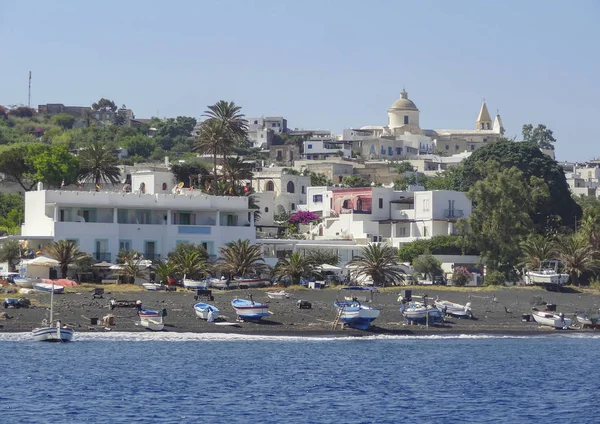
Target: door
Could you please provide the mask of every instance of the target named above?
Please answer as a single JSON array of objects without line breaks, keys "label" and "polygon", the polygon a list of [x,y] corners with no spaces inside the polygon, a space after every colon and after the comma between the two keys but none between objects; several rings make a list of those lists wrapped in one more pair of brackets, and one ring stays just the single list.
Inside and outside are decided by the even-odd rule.
[{"label": "door", "polygon": [[95,242],[95,259],[101,261],[110,261],[109,253],[108,248],[108,239],[97,239]]},{"label": "door", "polygon": [[151,259],[151,260],[155,259],[156,253],[156,242],[152,241],[147,241],[146,243],[145,241],[144,257],[145,255],[146,259]]}]

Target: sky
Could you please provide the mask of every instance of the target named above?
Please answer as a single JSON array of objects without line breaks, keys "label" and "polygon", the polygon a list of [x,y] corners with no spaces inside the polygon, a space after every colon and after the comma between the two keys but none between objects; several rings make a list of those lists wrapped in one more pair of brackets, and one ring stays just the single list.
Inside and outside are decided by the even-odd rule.
[{"label": "sky", "polygon": [[339,133],[345,128],[387,124],[387,110],[404,88],[420,110],[420,128],[473,129],[483,98],[492,116],[499,110],[508,137],[519,136],[523,123],[544,124],[555,132],[557,160],[581,161],[600,156],[600,138],[596,124],[600,116],[600,23],[600,0],[554,1],[466,1],[245,0],[200,1],[186,0],[105,0],[98,2],[63,0],[57,2],[0,0],[0,39],[4,40],[0,62],[0,105],[28,104],[28,72],[32,72],[31,105],[54,103],[80,106],[89,105],[103,97],[132,109],[138,118],[188,116],[200,117],[207,106],[221,100],[235,101],[248,117],[285,116],[291,128],[329,129]]}]

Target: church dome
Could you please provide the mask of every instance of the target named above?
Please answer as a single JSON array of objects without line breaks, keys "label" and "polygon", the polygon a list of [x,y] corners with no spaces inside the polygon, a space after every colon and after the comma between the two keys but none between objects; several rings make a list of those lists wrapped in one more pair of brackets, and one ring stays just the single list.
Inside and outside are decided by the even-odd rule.
[{"label": "church dome", "polygon": [[407,93],[404,89],[401,94],[401,97],[395,101],[392,105],[390,109],[403,110],[409,110],[418,111],[418,109],[414,103],[414,102],[407,98]]}]

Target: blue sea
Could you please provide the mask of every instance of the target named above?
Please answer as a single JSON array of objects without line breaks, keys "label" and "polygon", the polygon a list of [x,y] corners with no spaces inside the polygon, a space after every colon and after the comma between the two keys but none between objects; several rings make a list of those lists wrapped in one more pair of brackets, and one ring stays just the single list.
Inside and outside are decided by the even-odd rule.
[{"label": "blue sea", "polygon": [[525,423],[542,422],[565,423],[600,423],[598,336],[563,333],[531,337],[465,336],[330,338],[297,338],[208,334],[140,333],[79,334],[71,344],[48,344],[31,342],[28,334],[0,334],[0,355],[4,364],[0,394],[1,422],[6,423],[303,423]]}]

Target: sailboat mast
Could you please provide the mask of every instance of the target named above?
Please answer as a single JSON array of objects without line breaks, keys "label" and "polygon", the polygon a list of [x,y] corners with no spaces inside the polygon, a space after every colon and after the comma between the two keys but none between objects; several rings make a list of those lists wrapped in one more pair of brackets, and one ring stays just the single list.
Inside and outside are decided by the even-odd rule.
[{"label": "sailboat mast", "polygon": [[50,321],[49,325],[51,326],[53,321],[53,306],[54,288],[54,280],[52,284],[51,296],[51,300],[50,317]]}]

